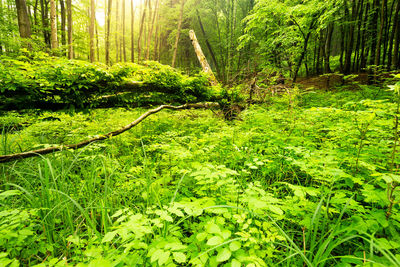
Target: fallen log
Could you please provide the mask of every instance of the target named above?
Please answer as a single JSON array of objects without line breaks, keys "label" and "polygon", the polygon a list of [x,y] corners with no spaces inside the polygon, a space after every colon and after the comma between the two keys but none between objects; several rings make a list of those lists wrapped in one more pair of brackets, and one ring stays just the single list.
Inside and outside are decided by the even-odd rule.
[{"label": "fallen log", "polygon": [[42,155],[64,150],[65,149],[77,149],[88,145],[95,142],[111,138],[111,137],[119,135],[129,130],[140,123],[149,116],[158,112],[164,109],[170,109],[175,110],[195,108],[218,108],[220,104],[216,103],[199,103],[195,104],[186,104],[179,106],[166,105],[162,105],[157,108],[148,111],[143,114],[133,122],[117,130],[108,133],[104,135],[97,136],[87,140],[82,141],[78,143],[67,145],[62,145],[46,148],[25,152],[13,154],[5,155],[0,155],[0,163],[10,162],[10,161]]}]

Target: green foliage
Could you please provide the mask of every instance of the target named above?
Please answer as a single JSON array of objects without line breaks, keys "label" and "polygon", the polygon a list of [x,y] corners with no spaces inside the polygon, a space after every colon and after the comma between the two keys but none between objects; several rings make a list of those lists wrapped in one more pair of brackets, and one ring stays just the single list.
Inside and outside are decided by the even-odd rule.
[{"label": "green foliage", "polygon": [[[400,266],[400,214],[397,167],[400,163],[395,143],[394,123],[397,112],[397,97],[384,91],[374,99],[365,99],[366,91],[361,88],[359,92],[296,93],[289,97],[271,97],[272,105],[253,106],[239,114],[239,120],[227,121],[217,117],[210,110],[161,111],[123,135],[73,151],[66,150],[44,157],[31,158],[1,165],[0,221],[1,263],[26,265],[131,266],[350,266],[370,263],[377,266]],[[3,125],[22,125],[2,133],[1,154],[23,151],[56,143],[73,143],[123,126],[139,116],[145,110],[94,109],[87,113],[76,112],[72,115],[60,112],[5,113],[2,118]],[[130,75],[143,69],[131,64],[128,70],[124,67],[113,66]]]},{"label": "green foliage", "polygon": [[[151,97],[147,97],[148,103],[189,102],[204,101],[211,98],[212,94],[208,87],[207,76],[201,75],[190,77],[181,74],[173,68],[154,62],[149,62],[144,66],[128,63],[115,65],[109,68],[100,63],[94,64],[76,60],[72,61],[59,58],[49,58],[46,54],[40,53],[31,54],[26,51],[26,55],[13,59],[6,57],[0,58],[0,88],[2,94],[0,98],[4,104],[12,103],[17,108],[36,107],[38,102],[53,103],[62,103],[66,105],[72,105],[79,108],[97,105],[96,99],[107,94],[115,94],[124,90],[124,82],[131,81],[141,81]],[[143,98],[143,94],[132,92],[124,97],[126,102],[133,103],[140,101],[137,96]],[[164,92],[164,97],[156,93],[160,91]]]}]

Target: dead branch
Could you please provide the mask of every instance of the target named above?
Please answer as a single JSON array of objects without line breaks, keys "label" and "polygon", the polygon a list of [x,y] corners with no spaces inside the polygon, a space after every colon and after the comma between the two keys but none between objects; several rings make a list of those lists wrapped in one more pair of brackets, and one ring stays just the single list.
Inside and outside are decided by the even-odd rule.
[{"label": "dead branch", "polygon": [[27,158],[59,151],[66,149],[77,149],[88,145],[95,142],[111,138],[111,137],[119,135],[129,130],[140,123],[149,116],[158,112],[164,109],[170,109],[175,110],[195,108],[208,108],[219,107],[219,103],[200,103],[196,104],[186,104],[179,106],[166,105],[162,105],[157,108],[150,110],[143,114],[133,122],[117,130],[107,133],[108,134],[98,136],[75,144],[65,145],[59,145],[47,148],[40,149],[26,152],[19,153],[6,155],[0,155],[0,163],[9,162],[14,160],[19,159]]}]

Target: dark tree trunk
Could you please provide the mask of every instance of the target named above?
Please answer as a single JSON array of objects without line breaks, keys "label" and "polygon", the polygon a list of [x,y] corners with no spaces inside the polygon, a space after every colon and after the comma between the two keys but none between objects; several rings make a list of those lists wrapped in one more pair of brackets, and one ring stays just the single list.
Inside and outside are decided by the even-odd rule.
[{"label": "dark tree trunk", "polygon": [[220,72],[218,64],[216,59],[215,54],[210,43],[208,39],[205,31],[200,17],[198,9],[197,11],[196,9],[198,21],[203,35],[206,43],[207,48],[210,53],[212,61],[215,67],[218,77],[221,78],[220,76]]},{"label": "dark tree trunk", "polygon": [[73,37],[72,12],[72,5],[71,1],[73,0],[67,0],[67,14],[68,32],[68,58],[71,59],[74,57],[73,50]]},{"label": "dark tree trunk", "polygon": [[373,1],[372,14],[371,19],[369,25],[369,35],[371,39],[370,52],[370,58],[369,63],[370,65],[374,65],[376,57],[377,41],[376,37],[378,33],[377,34],[378,20],[379,4],[379,0],[375,0]]},{"label": "dark tree trunk", "polygon": [[[66,46],[66,13],[64,0],[60,0],[60,4],[61,20],[61,42],[64,47]],[[65,55],[65,52],[62,53]],[[63,50],[65,51],[64,48]]]},{"label": "dark tree trunk", "polygon": [[30,38],[31,36],[31,26],[27,8],[26,1],[24,0],[16,0],[16,6],[17,10],[18,22],[19,30],[21,38]]},{"label": "dark tree trunk", "polygon": [[397,32],[399,16],[400,6],[400,0],[397,0],[396,8],[395,13],[393,17],[392,28],[389,39],[388,58],[388,68],[390,69],[392,66],[392,62],[393,56],[392,52],[394,43],[395,33]]},{"label": "dark tree trunk", "polygon": [[110,65],[110,39],[111,21],[112,4],[112,0],[108,0],[107,8],[106,23],[106,27],[105,46],[105,60],[107,65]]}]

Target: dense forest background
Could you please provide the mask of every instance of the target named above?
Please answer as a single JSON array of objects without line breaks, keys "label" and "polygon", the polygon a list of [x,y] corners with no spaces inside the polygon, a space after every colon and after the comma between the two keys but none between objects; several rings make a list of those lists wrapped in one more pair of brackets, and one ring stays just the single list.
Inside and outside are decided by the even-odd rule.
[{"label": "dense forest background", "polygon": [[209,61],[219,80],[224,83],[231,83],[262,70],[279,71],[295,80],[300,75],[310,75],[337,72],[346,74],[364,71],[379,65],[389,70],[399,68],[400,22],[399,14],[400,1],[392,0],[336,0],[320,1],[316,0],[298,1],[270,0],[184,0],[180,1],[144,0],[130,0],[79,1],[61,0],[57,1],[37,0],[0,0],[0,54],[18,54],[22,45],[34,50],[47,51],[53,54],[70,58],[102,62],[109,64],[127,61],[140,63],[145,60],[154,60],[180,68],[189,73],[199,66],[188,35],[189,29],[194,29]]}]

